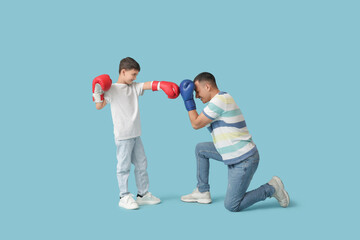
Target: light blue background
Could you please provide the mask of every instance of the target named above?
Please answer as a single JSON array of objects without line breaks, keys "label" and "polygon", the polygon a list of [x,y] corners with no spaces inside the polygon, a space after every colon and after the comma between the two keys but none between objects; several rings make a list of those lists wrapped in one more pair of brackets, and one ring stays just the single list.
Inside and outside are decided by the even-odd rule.
[{"label": "light blue background", "polygon": [[[1,130],[0,205],[0,239],[118,239],[122,238],[151,239],[292,239],[354,239],[360,237],[357,230],[359,210],[358,170],[359,166],[359,68],[360,64],[359,1],[161,1],[160,1],[15,1],[0,4],[1,36]],[[213,203],[209,205],[186,204],[180,201],[180,196],[191,192],[196,187],[194,149],[198,142],[212,140],[206,129],[196,131],[192,129],[181,98],[169,100],[164,93],[147,91],[140,100],[143,140],[149,163],[150,191],[164,201],[160,205],[143,207],[137,211],[127,211],[118,207],[115,148],[109,107],[100,111],[95,110],[91,95],[91,81],[96,76],[107,72],[116,82],[119,60],[128,56],[135,58],[142,66],[137,82],[157,80],[179,82],[186,78],[192,79],[201,71],[210,71],[216,76],[220,90],[229,92],[233,96],[245,115],[249,129],[260,152],[261,162],[249,189],[255,188],[277,175],[283,179],[292,201],[288,209],[280,208],[275,199],[269,199],[239,213],[230,213],[223,206],[227,180],[227,169],[222,163],[212,162],[210,180]],[[137,194],[132,171],[129,185],[132,192]],[[205,106],[197,100],[198,112]]]}]

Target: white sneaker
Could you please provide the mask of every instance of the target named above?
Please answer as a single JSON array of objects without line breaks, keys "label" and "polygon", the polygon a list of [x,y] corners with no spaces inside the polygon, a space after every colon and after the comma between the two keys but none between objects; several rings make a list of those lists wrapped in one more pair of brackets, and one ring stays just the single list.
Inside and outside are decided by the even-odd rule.
[{"label": "white sneaker", "polygon": [[191,194],[185,195],[181,197],[181,200],[185,202],[196,202],[206,204],[208,204],[212,202],[210,193],[209,191],[201,193],[201,191],[200,193],[197,187]]},{"label": "white sneaker", "polygon": [[281,206],[285,208],[289,205],[290,201],[290,199],[288,193],[285,191],[284,186],[280,178],[276,176],[275,176],[267,183],[270,185],[274,187],[275,189],[275,191],[272,197],[275,197],[278,201],[280,205]]},{"label": "white sneaker", "polygon": [[132,210],[134,209],[138,209],[139,207],[139,206],[135,201],[132,196],[132,194],[128,194],[123,197],[122,196],[119,202],[119,206],[123,208]]},{"label": "white sneaker", "polygon": [[154,196],[149,192],[147,192],[143,197],[139,197],[139,195],[136,200],[136,201],[138,205],[154,205],[160,203],[161,201],[160,199]]}]

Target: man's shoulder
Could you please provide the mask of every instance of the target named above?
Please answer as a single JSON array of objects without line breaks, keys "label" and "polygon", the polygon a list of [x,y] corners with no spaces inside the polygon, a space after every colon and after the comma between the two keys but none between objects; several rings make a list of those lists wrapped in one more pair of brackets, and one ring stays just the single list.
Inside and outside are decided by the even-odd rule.
[{"label": "man's shoulder", "polygon": [[229,93],[220,91],[217,95],[212,98],[210,102],[214,103],[214,104],[218,103],[219,104],[231,104],[235,103],[234,99],[233,98]]}]

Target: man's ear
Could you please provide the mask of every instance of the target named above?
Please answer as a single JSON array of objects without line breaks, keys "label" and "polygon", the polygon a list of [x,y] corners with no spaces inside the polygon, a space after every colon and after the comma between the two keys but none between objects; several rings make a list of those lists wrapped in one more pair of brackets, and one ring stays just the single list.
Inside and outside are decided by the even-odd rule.
[{"label": "man's ear", "polygon": [[124,69],[123,69],[120,71],[120,75],[124,75],[126,70]]},{"label": "man's ear", "polygon": [[205,83],[205,88],[208,92],[209,91],[213,88],[212,87],[209,83]]}]

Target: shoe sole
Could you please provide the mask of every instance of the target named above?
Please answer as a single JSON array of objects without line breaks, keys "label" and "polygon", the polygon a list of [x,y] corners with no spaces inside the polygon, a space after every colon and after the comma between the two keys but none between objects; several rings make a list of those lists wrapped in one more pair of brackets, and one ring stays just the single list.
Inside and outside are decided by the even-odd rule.
[{"label": "shoe sole", "polygon": [[281,206],[284,208],[288,207],[290,203],[290,199],[288,194],[286,190],[284,189],[282,190],[284,191],[287,201],[287,205],[282,206],[281,204]]},{"label": "shoe sole", "polygon": [[119,203],[119,207],[130,210],[134,210],[139,209],[139,207],[135,207],[131,208],[126,207],[120,204]]},{"label": "shoe sole", "polygon": [[212,202],[211,200],[205,199],[190,200],[187,200],[181,199],[181,201],[191,203],[195,203],[193,202],[204,204],[208,204]]},{"label": "shoe sole", "polygon": [[142,205],[155,205],[161,203],[161,201],[155,202],[140,202],[136,201],[139,206]]},{"label": "shoe sole", "polygon": [[285,208],[289,205],[290,202],[290,199],[288,194],[284,187],[284,185],[280,178],[276,176],[273,177],[273,178],[279,185],[282,189],[286,197],[288,204],[284,206],[281,206]]}]

